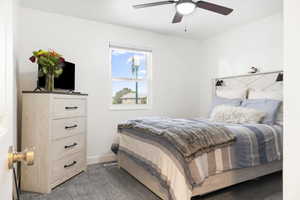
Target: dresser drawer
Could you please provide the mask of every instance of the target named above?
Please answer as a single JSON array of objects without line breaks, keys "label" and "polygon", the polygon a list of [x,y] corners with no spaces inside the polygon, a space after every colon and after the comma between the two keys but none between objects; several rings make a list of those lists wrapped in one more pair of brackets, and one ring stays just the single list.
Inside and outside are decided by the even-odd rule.
[{"label": "dresser drawer", "polygon": [[54,140],[66,137],[73,136],[78,134],[83,133],[86,131],[86,118],[84,117],[77,117],[75,118],[57,119],[53,120],[52,123],[52,139]]},{"label": "dresser drawer", "polygon": [[86,116],[86,99],[70,99],[56,98],[53,103],[54,111],[54,117],[56,118],[69,117],[73,117]]},{"label": "dresser drawer", "polygon": [[55,185],[64,181],[84,170],[86,166],[85,165],[85,157],[84,152],[79,152],[70,156],[66,159],[62,159],[54,162],[52,162],[51,179],[51,184],[54,185]]},{"label": "dresser drawer", "polygon": [[73,154],[82,150],[85,149],[85,135],[81,134],[76,136],[66,138],[64,139],[53,141],[51,146],[52,152],[52,161],[54,161],[67,156]]}]

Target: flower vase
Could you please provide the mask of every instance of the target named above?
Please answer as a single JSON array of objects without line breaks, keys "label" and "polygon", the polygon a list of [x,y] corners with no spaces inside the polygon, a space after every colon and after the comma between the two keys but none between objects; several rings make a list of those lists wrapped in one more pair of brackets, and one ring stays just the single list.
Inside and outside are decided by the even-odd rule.
[{"label": "flower vase", "polygon": [[46,77],[45,89],[49,92],[53,92],[54,88],[54,74],[47,74]]}]

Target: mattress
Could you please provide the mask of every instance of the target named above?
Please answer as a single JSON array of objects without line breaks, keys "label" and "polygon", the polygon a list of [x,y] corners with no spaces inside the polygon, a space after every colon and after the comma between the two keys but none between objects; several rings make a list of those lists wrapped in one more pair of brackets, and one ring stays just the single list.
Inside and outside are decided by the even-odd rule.
[{"label": "mattress", "polygon": [[193,189],[198,187],[205,182],[206,179],[217,174],[236,169],[253,167],[266,164],[275,161],[282,160],[282,126],[275,125],[273,126],[262,124],[245,124],[241,125],[235,124],[222,124],[236,135],[236,142],[230,146],[216,149],[210,152],[202,154],[189,162],[186,162],[176,151],[172,150],[172,146],[150,137],[145,137],[146,133],[136,132],[135,130],[127,129],[121,132],[120,137],[120,149],[119,154],[126,156],[132,162],[144,169],[156,179],[160,186],[160,191],[166,195],[166,199],[175,200],[189,200],[193,194]]}]

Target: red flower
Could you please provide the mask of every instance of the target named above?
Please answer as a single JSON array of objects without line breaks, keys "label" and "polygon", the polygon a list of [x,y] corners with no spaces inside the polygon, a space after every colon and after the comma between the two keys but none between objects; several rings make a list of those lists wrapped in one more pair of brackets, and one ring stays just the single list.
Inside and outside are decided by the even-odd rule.
[{"label": "red flower", "polygon": [[60,59],[60,63],[61,61],[62,63],[66,61],[65,60],[63,57],[58,58]]},{"label": "red flower", "polygon": [[28,59],[33,63],[35,63],[36,59],[36,57],[34,56],[32,56]]}]

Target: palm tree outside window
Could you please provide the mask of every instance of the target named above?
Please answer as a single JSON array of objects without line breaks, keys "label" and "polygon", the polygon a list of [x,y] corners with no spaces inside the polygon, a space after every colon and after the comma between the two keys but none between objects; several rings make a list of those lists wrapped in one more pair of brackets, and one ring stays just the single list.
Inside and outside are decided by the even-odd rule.
[{"label": "palm tree outside window", "polygon": [[[140,63],[140,57],[138,56],[134,56],[131,58],[131,62],[132,74],[136,77],[134,78],[138,79],[138,74]],[[136,104],[138,104],[138,81],[136,81],[135,84],[136,88],[135,92],[136,96]]]}]

